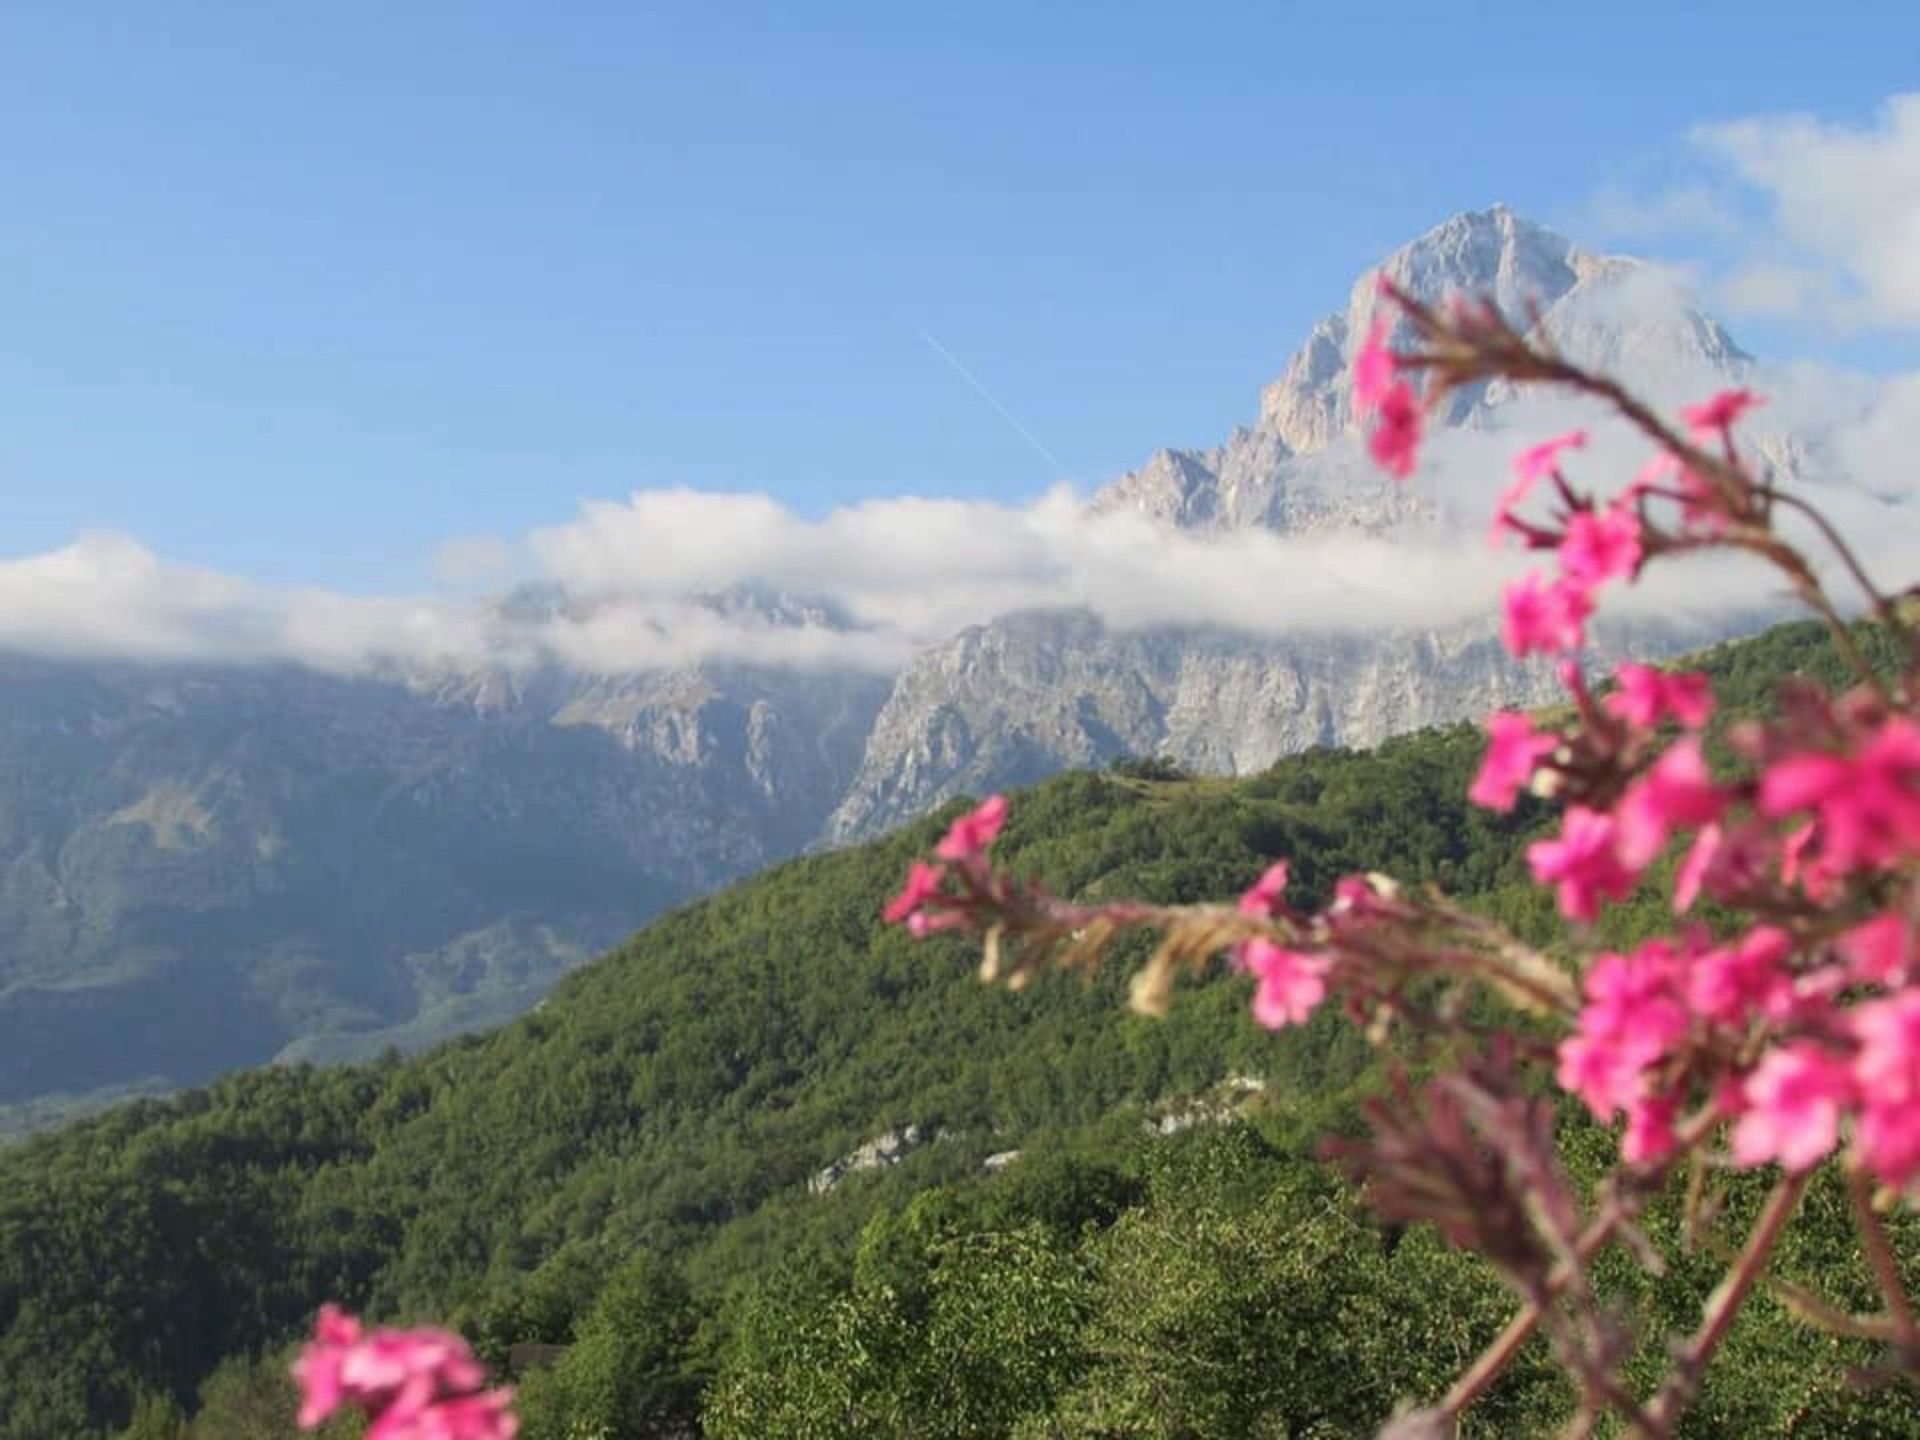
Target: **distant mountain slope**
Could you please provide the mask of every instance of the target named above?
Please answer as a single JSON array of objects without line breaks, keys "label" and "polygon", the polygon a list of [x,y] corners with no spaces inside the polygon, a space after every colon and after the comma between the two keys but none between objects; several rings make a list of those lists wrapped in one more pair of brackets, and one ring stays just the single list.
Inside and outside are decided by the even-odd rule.
[{"label": "distant mountain slope", "polygon": [[828,687],[778,671],[763,677],[720,671],[572,685],[563,699],[472,700],[288,668],[148,668],[0,658],[0,1103],[142,1081],[172,1087],[267,1059],[290,1044],[298,1054],[337,1055],[501,1021],[534,1003],[561,973],[668,905],[799,849],[816,833],[855,762],[881,685],[849,676]]}]

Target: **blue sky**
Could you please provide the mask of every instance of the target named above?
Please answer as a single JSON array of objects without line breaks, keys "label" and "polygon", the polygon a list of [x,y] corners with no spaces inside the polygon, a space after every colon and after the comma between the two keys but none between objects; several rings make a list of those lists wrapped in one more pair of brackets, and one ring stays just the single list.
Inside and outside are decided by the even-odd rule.
[{"label": "blue sky", "polygon": [[[367,591],[425,585],[433,547],[454,534],[508,535],[569,518],[582,500],[671,485],[767,492],[808,515],[868,496],[920,493],[1019,500],[1062,478],[1097,484],[1164,444],[1207,444],[1253,413],[1257,389],[1366,263],[1450,213],[1499,199],[1584,237],[1603,193],[1654,193],[1684,178],[1688,128],[1737,116],[1802,111],[1857,125],[1914,78],[1920,23],[1911,4],[1803,4],[1018,6],[226,5],[10,4],[0,25],[0,559],[56,548],[84,528],[126,531],[169,558],[267,580]],[[1057,472],[934,351],[933,335],[1061,461]]]}]

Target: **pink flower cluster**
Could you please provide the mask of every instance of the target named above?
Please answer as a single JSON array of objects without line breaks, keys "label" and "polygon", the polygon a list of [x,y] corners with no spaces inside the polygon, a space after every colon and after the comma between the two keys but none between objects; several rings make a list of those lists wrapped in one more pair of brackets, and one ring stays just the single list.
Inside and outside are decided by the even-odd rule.
[{"label": "pink flower cluster", "polygon": [[[1528,859],[1536,880],[1557,886],[1563,913],[1576,920],[1594,920],[1602,901],[1623,898],[1677,830],[1712,826],[1724,812],[1725,796],[1710,778],[1698,740],[1689,734],[1676,742],[1605,808],[1577,800],[1565,812],[1560,837],[1532,845]],[[1601,726],[1613,757],[1626,759],[1646,751],[1655,727],[1671,718],[1694,730],[1704,725],[1713,712],[1713,696],[1705,677],[1626,664],[1617,672],[1618,687],[1600,707],[1613,723]],[[1487,718],[1488,748],[1468,796],[1476,805],[1505,812],[1534,780],[1544,764],[1563,752],[1572,765],[1570,738],[1537,731],[1531,716],[1502,710]],[[1577,670],[1568,662],[1567,676],[1578,697],[1592,710]],[[1563,781],[1577,783],[1578,775],[1562,776]]]},{"label": "pink flower cluster", "polygon": [[1423,408],[1410,381],[1397,377],[1397,361],[1386,345],[1388,323],[1385,314],[1377,314],[1355,359],[1352,383],[1352,406],[1356,418],[1376,417],[1368,442],[1371,455],[1384,469],[1404,480],[1415,468],[1423,427]]},{"label": "pink flower cluster", "polygon": [[1520,792],[1527,787],[1541,760],[1553,754],[1560,744],[1558,735],[1537,733],[1531,716],[1521,712],[1498,711],[1487,718],[1489,744],[1483,764],[1469,790],[1469,798],[1475,804],[1504,813],[1512,809]]},{"label": "pink flower cluster", "polygon": [[[1562,453],[1586,446],[1587,432],[1578,429],[1531,448],[1515,459],[1513,480],[1498,501],[1491,535],[1495,540],[1511,533],[1532,548],[1555,548],[1559,564],[1559,576],[1533,571],[1508,587],[1503,602],[1503,641],[1514,656],[1573,654],[1585,645],[1585,624],[1595,609],[1595,590],[1609,581],[1634,579],[1645,556],[1638,495],[1631,491],[1603,507],[1576,495],[1558,468]],[[1549,476],[1566,505],[1558,528],[1530,523],[1518,517],[1517,508]]]},{"label": "pink flower cluster", "polygon": [[1005,797],[996,793],[953,823],[934,851],[943,864],[913,863],[904,888],[882,911],[886,924],[904,923],[915,939],[942,931],[964,927],[969,921],[969,908],[963,899],[946,888],[950,866],[984,887],[991,880],[986,854],[1004,826],[1008,807]]},{"label": "pink flower cluster", "polygon": [[1854,870],[1886,870],[1920,853],[1920,726],[1897,714],[1867,729],[1851,749],[1807,751],[1786,756],[1770,766],[1761,783],[1758,809],[1769,818],[1810,811],[1815,819],[1819,871],[1833,876]]},{"label": "pink flower cluster", "polygon": [[[1696,930],[1679,941],[1652,940],[1630,955],[1603,954],[1588,969],[1578,1027],[1559,1047],[1558,1079],[1604,1121],[1626,1114],[1623,1156],[1633,1163],[1659,1163],[1673,1152],[1672,1118],[1686,1099],[1685,1080],[1709,1056],[1736,1052],[1755,1033],[1784,1036],[1712,1099],[1733,1120],[1732,1156],[1743,1167],[1775,1162],[1792,1171],[1805,1170],[1835,1151],[1849,1122],[1858,1161],[1887,1183],[1904,1187],[1920,1176],[1920,990],[1909,987],[1844,1009],[1834,1003],[1836,994],[1872,976],[1893,973],[1882,958],[1867,966],[1794,968],[1795,938],[1778,927],[1760,924],[1736,941],[1715,946]],[[1896,928],[1901,951],[1911,953],[1912,932],[1903,919],[1884,915],[1871,923],[1877,957]]]},{"label": "pink flower cluster", "polygon": [[511,1440],[517,1430],[509,1389],[484,1390],[485,1372],[459,1337],[436,1329],[364,1329],[357,1318],[329,1304],[316,1317],[314,1335],[292,1367],[302,1397],[297,1421],[303,1430],[315,1428],[341,1408],[357,1408],[368,1416],[367,1440]]},{"label": "pink flower cluster", "polygon": [[[1705,676],[1622,664],[1612,691],[1594,705],[1574,663],[1601,585],[1635,579],[1649,549],[1640,506],[1652,495],[1679,501],[1683,536],[1719,537],[1740,507],[1668,453],[1611,503],[1577,493],[1559,470],[1563,456],[1588,442],[1575,430],[1525,451],[1498,506],[1492,533],[1557,553],[1557,574],[1534,571],[1506,591],[1502,635],[1512,653],[1560,655],[1581,721],[1571,734],[1542,732],[1527,714],[1500,711],[1488,718],[1488,748],[1469,795],[1479,805],[1504,812],[1548,770],[1547,790],[1566,798],[1559,833],[1527,849],[1535,881],[1556,891],[1562,914],[1585,923],[1628,894],[1676,836],[1693,835],[1675,878],[1675,909],[1685,913],[1703,891],[1727,903],[1783,916],[1718,945],[1699,928],[1591,962],[1574,1031],[1559,1046],[1558,1080],[1603,1120],[1626,1117],[1622,1154],[1630,1163],[1660,1163],[1674,1152],[1676,1115],[1703,1098],[1729,1120],[1735,1161],[1806,1169],[1850,1138],[1856,1159],[1887,1183],[1906,1186],[1920,1179],[1920,982],[1912,915],[1885,910],[1823,942],[1819,917],[1862,875],[1910,872],[1920,853],[1920,725],[1904,714],[1843,702],[1747,748],[1761,763],[1756,779],[1719,783],[1710,772],[1698,734],[1714,713],[1714,697]],[[1328,961],[1256,940],[1240,947],[1242,962],[1261,977],[1255,1014],[1269,1026],[1297,1019],[1323,998]],[[1731,465],[1736,460],[1732,428],[1759,400],[1733,389],[1681,413],[1697,445],[1717,443]],[[1386,408],[1396,368],[1377,321],[1355,369],[1356,409]],[[1414,453],[1391,415],[1374,432],[1375,457],[1403,477]],[[1562,504],[1552,524],[1523,520],[1518,508],[1549,479]],[[1661,750],[1655,734],[1674,724],[1683,734]]]},{"label": "pink flower cluster", "polygon": [[[1304,1023],[1325,998],[1331,963],[1326,957],[1286,947],[1264,937],[1256,937],[1235,948],[1235,961],[1257,978],[1252,1010],[1256,1021],[1271,1030]],[[1271,865],[1237,901],[1240,914],[1263,920],[1286,912],[1284,893],[1290,879],[1289,865],[1284,860]]]},{"label": "pink flower cluster", "polygon": [[1631,662],[1620,665],[1615,673],[1616,689],[1603,701],[1607,711],[1625,723],[1642,730],[1652,730],[1670,719],[1690,729],[1704,728],[1713,713],[1714,699],[1707,676],[1695,673],[1670,672]]}]

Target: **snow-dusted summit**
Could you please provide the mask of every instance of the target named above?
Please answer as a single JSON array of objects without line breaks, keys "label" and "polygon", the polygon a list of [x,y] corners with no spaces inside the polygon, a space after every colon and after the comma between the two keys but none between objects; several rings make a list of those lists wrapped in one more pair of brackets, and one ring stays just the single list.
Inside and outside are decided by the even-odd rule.
[{"label": "snow-dusted summit", "polygon": [[[1294,534],[1349,528],[1376,532],[1424,514],[1419,491],[1394,483],[1340,444],[1358,433],[1349,395],[1353,360],[1382,304],[1381,278],[1430,303],[1460,294],[1493,299],[1511,317],[1538,312],[1542,329],[1566,355],[1609,372],[1630,373],[1660,390],[1734,377],[1748,360],[1718,323],[1697,309],[1663,274],[1635,260],[1586,252],[1564,236],[1499,205],[1455,216],[1398,250],[1354,281],[1346,307],[1319,320],[1280,376],[1261,391],[1257,418],[1208,451],[1165,450],[1094,497],[1097,510],[1131,510],[1192,530],[1259,525]],[[1456,394],[1438,424],[1466,425],[1512,396],[1498,387]]]}]

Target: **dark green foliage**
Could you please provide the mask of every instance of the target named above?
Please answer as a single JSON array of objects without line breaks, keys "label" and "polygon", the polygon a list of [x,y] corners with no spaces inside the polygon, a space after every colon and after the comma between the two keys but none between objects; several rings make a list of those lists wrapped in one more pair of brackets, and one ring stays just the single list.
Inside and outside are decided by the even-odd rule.
[{"label": "dark green foliage", "polygon": [[608,1276],[592,1305],[571,1328],[568,1346],[552,1369],[530,1374],[521,1388],[521,1415],[528,1440],[582,1431],[610,1440],[649,1440],[686,1434],[694,1423],[700,1386],[689,1362],[697,1316],[683,1278],[661,1258],[642,1251]]},{"label": "dark green foliage", "polygon": [[[1125,1012],[1123,956],[1092,982],[1054,975],[1017,994],[981,985],[966,941],[914,945],[877,914],[944,816],[877,843],[791,863],[665,918],[564,983],[541,1009],[499,1032],[368,1067],[250,1071],[169,1101],[144,1101],[0,1153],[0,1440],[84,1437],[202,1405],[206,1426],[284,1383],[284,1352],[324,1298],[391,1320],[441,1320],[465,1329],[496,1368],[536,1345],[553,1367],[522,1375],[530,1435],[673,1433],[705,1381],[716,1434],[1344,1434],[1383,1413],[1397,1394],[1431,1392],[1505,1315],[1491,1281],[1422,1232],[1381,1233],[1311,1160],[1312,1137],[1347,1125],[1370,1062],[1361,1037],[1333,1013],[1276,1037],[1248,1022],[1243,979],[1187,988],[1161,1023]],[[1525,880],[1521,849],[1545,812],[1492,816],[1464,802],[1481,741],[1467,727],[1399,739],[1368,755],[1314,751],[1241,782],[1069,774],[1020,796],[998,853],[1064,893],[1193,900],[1235,893],[1278,855],[1293,858],[1300,899],[1322,899],[1342,872],[1376,869],[1442,885],[1538,937],[1553,933],[1551,905]],[[1205,1094],[1232,1075],[1266,1083],[1255,1121],[1265,1138],[1141,1147],[1142,1121],[1159,1101]],[[910,1124],[929,1141],[898,1165],[811,1195],[807,1178],[878,1134]],[[1557,1393],[1526,1371],[1489,1403],[1500,1433],[1526,1433]],[[1771,673],[1828,665],[1816,636],[1790,629],[1754,641]],[[1763,670],[1738,646],[1713,657],[1738,706],[1759,703]],[[1748,1435],[1780,1422],[1778,1390],[1726,1415]],[[1760,1373],[1793,1343],[1772,1332],[1728,1361]],[[986,1155],[1019,1148],[1023,1157],[991,1182],[979,1180]],[[1651,928],[1663,912],[1652,896],[1619,923]],[[1694,1298],[1689,1281],[1670,1288],[1676,1325]],[[1257,1298],[1236,1318],[1235,1286]]]},{"label": "dark green foliage", "polygon": [[[824,1434],[1053,1437],[1366,1435],[1402,1395],[1436,1392],[1508,1319],[1509,1301],[1485,1271],[1421,1233],[1392,1238],[1370,1222],[1321,1167],[1268,1146],[1246,1127],[1232,1124],[1134,1144],[1118,1162],[1129,1175],[1127,1208],[1067,1234],[1015,1217],[1057,1187],[1057,1177],[1022,1173],[1024,1158],[999,1179],[925,1192],[898,1213],[869,1222],[853,1277],[840,1286],[782,1273],[737,1303],[736,1341],[707,1397],[706,1433],[720,1437],[793,1437]],[[1486,1414],[1524,1434],[1564,1403],[1556,1383],[1532,1356],[1488,1398]]]}]

